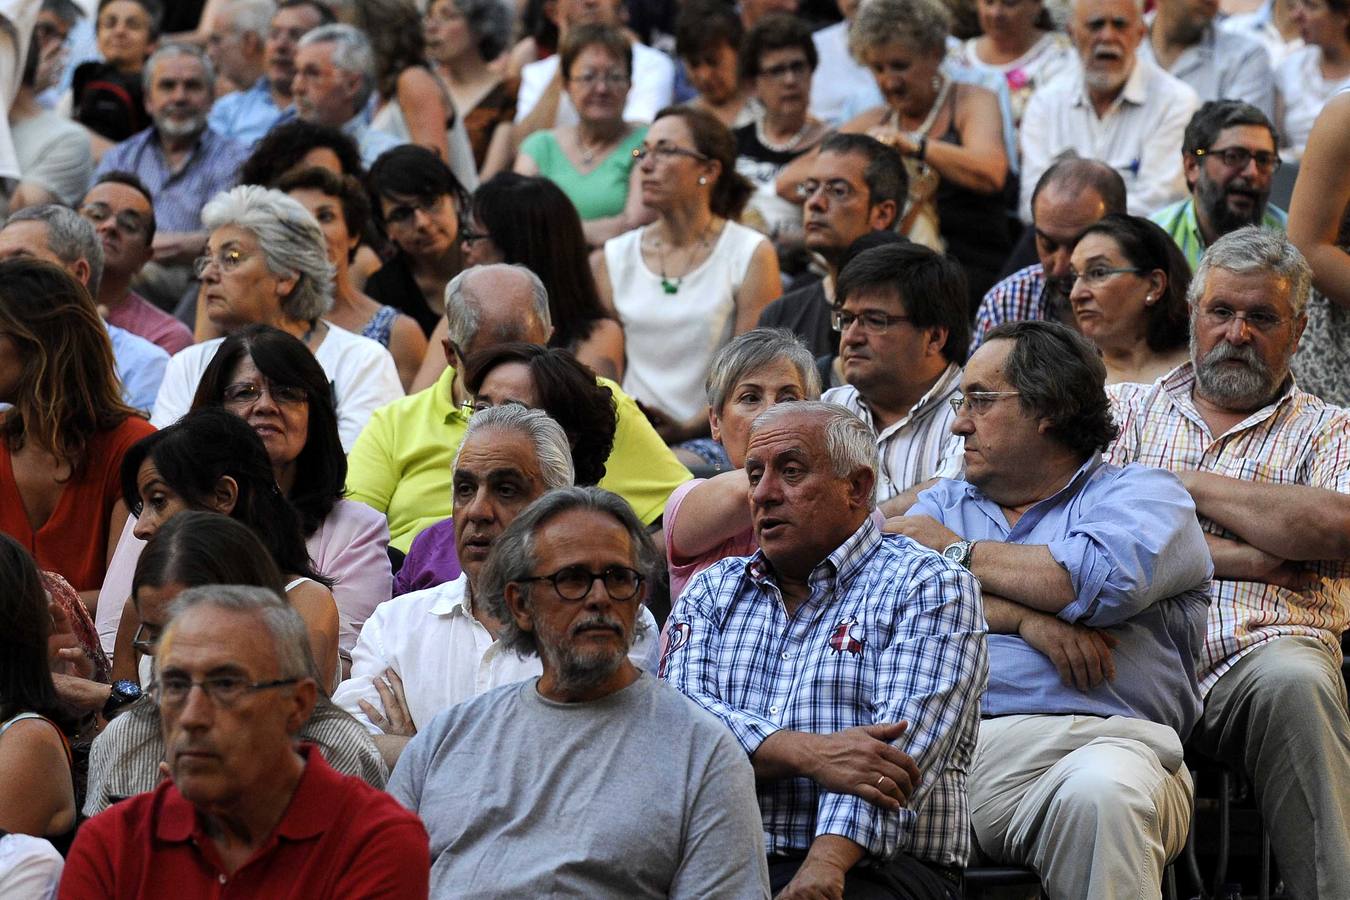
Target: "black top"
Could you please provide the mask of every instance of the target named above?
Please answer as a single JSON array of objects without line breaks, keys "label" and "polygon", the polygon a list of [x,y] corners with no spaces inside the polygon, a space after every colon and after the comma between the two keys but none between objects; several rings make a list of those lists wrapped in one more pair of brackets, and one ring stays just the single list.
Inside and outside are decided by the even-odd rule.
[{"label": "black top", "polygon": [[[1005,191],[989,194],[982,194],[960,186],[946,178],[941,178],[935,197],[939,220],[939,229],[949,254],[961,264],[967,275],[972,317],[986,292],[994,285],[1003,264],[1013,247],[1008,226],[1008,208]],[[960,138],[954,126],[940,139],[947,143],[960,144]]]},{"label": "black top", "polygon": [[391,306],[412,317],[429,338],[441,316],[429,308],[412,272],[411,264],[406,255],[400,252],[369,277],[364,287],[364,293],[379,303]]},{"label": "black top", "polygon": [[812,355],[816,357],[826,356],[832,359],[838,354],[839,334],[833,330],[830,320],[830,307],[825,296],[823,282],[818,281],[805,287],[790,291],[768,305],[761,314],[758,326],[788,329],[801,338]]}]

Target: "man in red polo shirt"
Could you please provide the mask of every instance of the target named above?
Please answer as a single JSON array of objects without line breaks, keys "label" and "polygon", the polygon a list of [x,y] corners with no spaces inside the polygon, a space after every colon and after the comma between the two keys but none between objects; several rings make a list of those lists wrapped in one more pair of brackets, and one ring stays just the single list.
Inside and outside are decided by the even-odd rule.
[{"label": "man in red polo shirt", "polygon": [[426,898],[429,873],[428,839],[421,822],[386,794],[331,769],[313,745],[296,745],[295,737],[313,709],[317,694],[303,621],[289,605],[267,589],[212,586],[182,592],[158,647],[156,679],[149,694],[160,706],[169,778],[156,789],[113,806],[81,827],[69,855],[58,895],[62,898],[240,897],[259,898]]}]

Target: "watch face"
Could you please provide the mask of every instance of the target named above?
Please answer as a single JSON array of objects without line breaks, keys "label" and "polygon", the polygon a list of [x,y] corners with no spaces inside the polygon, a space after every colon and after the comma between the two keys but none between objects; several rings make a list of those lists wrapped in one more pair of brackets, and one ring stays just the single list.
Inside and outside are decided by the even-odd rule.
[{"label": "watch face", "polygon": [[134,681],[128,680],[117,680],[112,686],[112,693],[117,696],[125,699],[132,700],[139,698],[142,692],[140,687]]},{"label": "watch face", "polygon": [[959,561],[963,555],[963,548],[960,544],[955,544],[944,549],[943,556],[953,561]]}]

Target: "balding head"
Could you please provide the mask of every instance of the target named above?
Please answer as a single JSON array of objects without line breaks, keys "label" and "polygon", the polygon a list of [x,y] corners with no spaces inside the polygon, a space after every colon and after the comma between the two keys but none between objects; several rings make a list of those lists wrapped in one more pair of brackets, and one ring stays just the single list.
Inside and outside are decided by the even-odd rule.
[{"label": "balding head", "polygon": [[448,339],[465,357],[510,340],[542,345],[549,340],[553,332],[546,288],[538,277],[525,266],[506,264],[493,264],[474,267],[459,274],[447,285],[445,299]]},{"label": "balding head", "polygon": [[1055,162],[1038,180],[1032,195],[1033,226],[1035,230],[1037,254],[1047,276],[1052,279],[1062,279],[1068,274],[1070,256],[1083,231],[1107,215],[1113,213],[1126,214],[1126,189],[1122,178],[1112,167],[1098,160],[1075,158],[1067,158]]}]

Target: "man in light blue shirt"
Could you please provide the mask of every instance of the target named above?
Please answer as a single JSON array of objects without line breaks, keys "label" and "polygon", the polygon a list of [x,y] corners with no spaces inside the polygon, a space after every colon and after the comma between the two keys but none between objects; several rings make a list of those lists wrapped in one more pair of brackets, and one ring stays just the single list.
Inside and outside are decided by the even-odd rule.
[{"label": "man in light blue shirt", "polygon": [[141,337],[109,323],[105,323],[112,345],[117,375],[122,385],[123,400],[130,406],[147,414],[152,411],[170,356],[164,349]]},{"label": "man in light blue shirt", "polygon": [[306,121],[339,128],[357,143],[363,163],[369,169],[382,153],[403,143],[398,137],[371,127],[368,108],[375,89],[375,63],[371,45],[363,33],[348,24],[334,24],[320,27],[306,34],[300,41],[296,56],[296,74],[292,84],[295,115]]},{"label": "man in light blue shirt", "polygon": [[1180,851],[1189,827],[1193,788],[1182,758],[1182,744],[1202,709],[1194,667],[1204,633],[1212,564],[1189,494],[1175,476],[1156,468],[1105,465],[1099,454],[1117,434],[1104,388],[1105,369],[1093,345],[1064,325],[1039,321],[998,326],[966,365],[953,432],[965,438],[965,481],[944,480],[921,494],[907,516],[888,521],[887,530],[903,533],[966,566],[980,579],[989,633],[990,674],[969,782],[972,824],[982,853],[1000,862],[1034,867],[1050,897],[1135,897],[1144,883],[1159,897],[1163,867]]},{"label": "man in light blue shirt", "polygon": [[264,46],[263,75],[248,87],[215,100],[208,121],[210,129],[251,147],[282,119],[292,100],[292,83],[295,73],[295,52],[300,39],[311,30],[334,21],[331,11],[313,0],[284,0],[272,17]]}]

